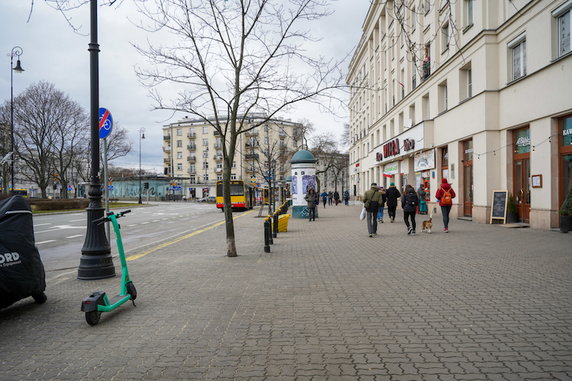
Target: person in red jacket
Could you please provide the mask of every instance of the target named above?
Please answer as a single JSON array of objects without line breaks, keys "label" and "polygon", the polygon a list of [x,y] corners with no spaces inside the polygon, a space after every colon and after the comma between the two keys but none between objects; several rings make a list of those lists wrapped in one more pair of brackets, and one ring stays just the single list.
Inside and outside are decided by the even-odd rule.
[{"label": "person in red jacket", "polygon": [[449,215],[453,203],[452,199],[456,197],[456,195],[450,184],[448,183],[446,178],[443,178],[441,186],[436,192],[435,196],[438,201],[441,208],[443,219],[444,228],[444,232],[448,233]]}]

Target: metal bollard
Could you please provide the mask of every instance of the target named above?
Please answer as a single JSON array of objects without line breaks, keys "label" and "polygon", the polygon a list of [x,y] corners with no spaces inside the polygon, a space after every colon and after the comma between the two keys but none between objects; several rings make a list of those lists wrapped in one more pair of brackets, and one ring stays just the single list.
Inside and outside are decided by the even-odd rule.
[{"label": "metal bollard", "polygon": [[272,234],[273,238],[277,238],[278,232],[278,222],[279,220],[278,213],[274,213],[273,218],[273,230]]},{"label": "metal bollard", "polygon": [[269,223],[268,226],[268,234],[270,246],[274,244],[272,234],[272,216],[270,215],[269,214],[267,218]]},{"label": "metal bollard", "polygon": [[270,223],[268,219],[265,219],[264,222],[264,252],[269,253],[270,251],[270,243],[269,236],[270,226],[269,228]]}]

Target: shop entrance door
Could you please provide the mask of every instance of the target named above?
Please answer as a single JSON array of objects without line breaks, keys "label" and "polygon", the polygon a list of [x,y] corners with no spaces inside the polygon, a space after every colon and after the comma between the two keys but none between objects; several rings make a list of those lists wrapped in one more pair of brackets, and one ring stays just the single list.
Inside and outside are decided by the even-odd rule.
[{"label": "shop entrance door", "polygon": [[463,214],[466,217],[472,217],[473,197],[473,144],[472,139],[463,142],[463,150],[464,154],[463,167]]},{"label": "shop entrance door", "polygon": [[519,221],[528,223],[530,214],[530,130],[528,126],[523,128],[518,129],[513,132],[513,164],[514,186],[513,193]]},{"label": "shop entrance door", "polygon": [[515,180],[514,197],[519,219],[520,221],[528,223],[529,222],[530,208],[530,161],[527,157],[522,159],[516,159],[514,162],[514,175]]}]

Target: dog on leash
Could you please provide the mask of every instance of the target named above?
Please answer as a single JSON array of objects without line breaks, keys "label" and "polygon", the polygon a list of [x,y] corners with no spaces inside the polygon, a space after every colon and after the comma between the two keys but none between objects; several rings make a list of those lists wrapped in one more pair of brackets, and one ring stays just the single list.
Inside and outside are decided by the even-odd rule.
[{"label": "dog on leash", "polygon": [[430,234],[431,233],[432,223],[432,213],[431,215],[430,213],[429,218],[430,219],[422,221],[422,232],[426,232]]}]

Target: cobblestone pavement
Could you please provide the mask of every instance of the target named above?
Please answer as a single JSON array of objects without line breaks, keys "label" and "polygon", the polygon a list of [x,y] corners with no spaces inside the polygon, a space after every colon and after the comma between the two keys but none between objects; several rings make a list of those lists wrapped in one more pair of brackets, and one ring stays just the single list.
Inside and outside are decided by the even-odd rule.
[{"label": "cobblestone pavement", "polygon": [[78,281],[74,270],[48,272],[48,302],[43,306],[26,299],[0,312],[0,380],[458,380],[572,380],[572,234],[528,229],[511,229],[456,220],[451,221],[449,235],[442,232],[438,215],[433,234],[407,235],[399,213],[397,222],[380,224],[377,237],[368,238],[365,223],[358,220],[359,206],[321,208],[316,222],[290,219],[289,231],[278,235],[270,253],[263,253],[262,221],[254,211],[235,220],[239,258],[226,258],[223,224],[129,262],[130,272],[138,291],[137,307],[126,304],[114,312],[104,313],[98,326],[87,326],[79,302],[92,291],[105,290],[112,294],[118,289],[119,278],[96,281]]}]

